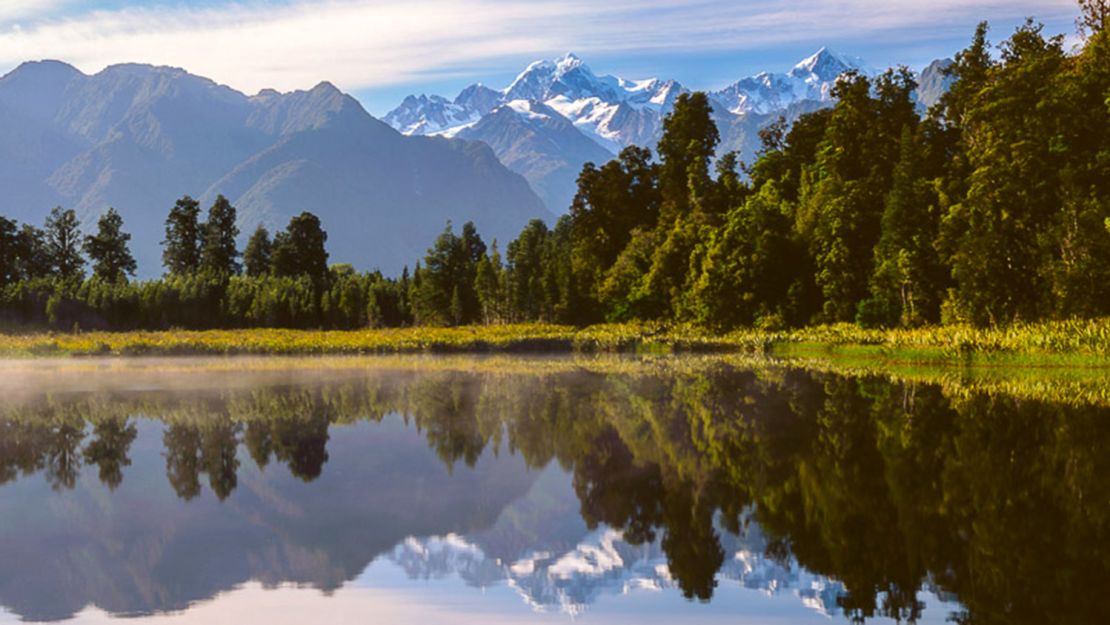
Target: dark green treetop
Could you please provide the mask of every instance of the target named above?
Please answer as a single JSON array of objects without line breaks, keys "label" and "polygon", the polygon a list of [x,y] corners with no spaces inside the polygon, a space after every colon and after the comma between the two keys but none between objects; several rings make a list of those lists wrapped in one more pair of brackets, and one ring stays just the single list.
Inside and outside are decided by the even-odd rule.
[{"label": "dark green treetop", "polygon": [[84,242],[84,250],[93,264],[94,277],[110,282],[120,281],[134,275],[137,267],[136,262],[127,245],[132,236],[122,230],[123,222],[122,218],[114,208],[110,208],[98,221],[98,230],[96,234],[86,236]]}]

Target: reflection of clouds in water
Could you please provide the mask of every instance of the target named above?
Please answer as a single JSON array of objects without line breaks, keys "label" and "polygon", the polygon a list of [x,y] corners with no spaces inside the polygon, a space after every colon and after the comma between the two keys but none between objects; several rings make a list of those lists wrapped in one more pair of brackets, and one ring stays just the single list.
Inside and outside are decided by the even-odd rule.
[{"label": "reflection of clouds in water", "polygon": [[[1105,578],[1105,517],[1108,422],[1105,408],[1029,400],[944,386],[905,384],[765,365],[766,370],[708,358],[686,369],[559,372],[361,369],[340,358],[299,377],[300,365],[238,374],[242,361],[182,362],[174,374],[133,364],[79,362],[55,379],[56,362],[28,368],[47,383],[27,402],[0,401],[0,524],[7,539],[0,546],[0,603],[29,619],[66,619],[90,604],[121,615],[206,606],[249,580],[305,583],[337,596],[393,578],[392,589],[433,611],[450,602],[493,613],[478,598],[525,615],[601,620],[617,609],[654,617],[653,601],[670,607],[672,618],[722,614],[730,607],[768,614],[776,608],[796,615],[944,619],[951,605],[923,612],[923,590],[939,586],[967,601],[972,617],[1010,606],[1033,622],[1101,614],[1097,584]],[[1009,575],[1009,571],[1094,571],[1082,576]],[[275,602],[300,600],[284,588],[269,597]],[[806,573],[799,564],[845,583]],[[130,393],[127,388],[172,388]]]}]

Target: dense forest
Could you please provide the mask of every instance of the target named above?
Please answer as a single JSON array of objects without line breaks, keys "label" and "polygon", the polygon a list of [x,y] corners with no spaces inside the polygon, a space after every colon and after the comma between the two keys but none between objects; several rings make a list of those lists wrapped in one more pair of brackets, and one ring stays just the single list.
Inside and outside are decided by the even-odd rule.
[{"label": "dense forest", "polygon": [[964,322],[980,326],[1110,314],[1110,34],[1103,29],[1110,11],[1105,0],[1081,0],[1080,44],[1071,50],[1031,20],[995,48],[983,23],[949,70],[953,83],[946,95],[923,116],[915,107],[915,78],[907,68],[892,69],[873,79],[849,72],[837,81],[835,106],[763,129],[761,152],[753,164],[740,163],[736,153],[717,154],[719,136],[704,93],[678,97],[655,151],[629,146],[613,162],[583,167],[571,210],[552,227],[535,220],[501,251],[467,222],[456,235],[450,223],[416,267],[395,278],[328,263],[322,223],[306,211],[273,236],[260,226],[240,254],[235,208],[220,196],[201,222],[200,206],[188,196],[178,201],[167,218],[163,257],[166,274],[159,280],[131,282],[136,269],[122,221],[113,209],[100,218],[95,233],[83,237],[75,212],[55,208],[42,229],[0,218],[0,320],[12,324],[91,328],[317,327],[334,328],[539,321],[583,325],[607,321],[643,320],[694,323],[717,331],[746,326],[778,328],[839,321],[882,327]]}]

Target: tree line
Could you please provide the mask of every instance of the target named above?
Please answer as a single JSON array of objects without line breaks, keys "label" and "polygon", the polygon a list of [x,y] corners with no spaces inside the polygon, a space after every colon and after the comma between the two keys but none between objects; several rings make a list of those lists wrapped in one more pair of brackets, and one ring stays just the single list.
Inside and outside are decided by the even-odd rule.
[{"label": "tree line", "polygon": [[1110,314],[1110,36],[1103,29],[1107,3],[1084,3],[1082,47],[1069,54],[1062,36],[1048,37],[1030,20],[993,52],[984,23],[950,68],[951,88],[925,116],[916,110],[916,79],[907,68],[892,69],[873,79],[850,71],[837,81],[834,106],[805,116],[788,126],[784,119],[761,131],[762,149],[752,165],[739,164],[736,154],[717,154],[719,136],[706,95],[682,95],[665,121],[656,156],[639,147],[626,148],[614,162],[584,167],[571,211],[552,229],[533,221],[510,246],[503,266],[495,253],[477,263],[473,274],[483,317],[503,320],[538,319],[579,324],[640,319],[691,322],[722,330],[743,326],[779,327],[838,322],[887,327],[959,322],[983,325]]},{"label": "tree line", "polygon": [[[914,74],[902,66],[872,79],[849,71],[835,84],[835,106],[799,117],[792,125],[781,119],[760,132],[762,147],[754,163],[742,164],[735,153],[717,154],[720,137],[705,93],[682,94],[666,119],[656,151],[630,146],[609,163],[584,165],[570,211],[552,227],[536,219],[502,250],[485,243],[471,222],[455,232],[450,223],[414,269],[394,278],[327,264],[326,235],[317,216],[303,212],[273,237],[259,226],[240,255],[235,207],[219,196],[201,223],[199,204],[187,196],[177,202],[166,220],[163,279],[132,283],[135,267],[119,215],[111,209],[99,220],[96,233],[82,238],[74,211],[54,210],[41,229],[0,218],[0,313],[11,322],[115,328],[278,326],[344,328],[541,321],[579,325],[636,320],[695,323],[718,331],[745,326],[777,328],[838,321],[885,327],[961,322],[983,325],[1110,314],[1110,37],[1105,30],[1106,1],[1081,0],[1081,44],[1069,53],[1061,36],[1048,37],[1030,20],[994,49],[985,22],[948,70],[952,88],[923,116],[916,107]],[[85,280],[85,255],[92,264],[92,277]]]},{"label": "tree line", "polygon": [[95,233],[83,237],[75,211],[55,207],[41,229],[0,217],[0,318],[10,323],[117,330],[170,328],[263,327],[314,327],[347,328],[407,325],[407,279],[387,279],[378,272],[360,274],[347,265],[328,266],[327,236],[317,216],[306,211],[292,218],[285,229],[272,235],[261,225],[252,233],[242,253],[238,249],[237,209],[222,195],[216,198],[202,222],[200,204],[188,195],[176,201],[166,218],[162,257],[165,273],[160,279],[134,282],[136,263],[128,248],[129,234],[124,231],[122,217],[112,208],[99,219]]}]

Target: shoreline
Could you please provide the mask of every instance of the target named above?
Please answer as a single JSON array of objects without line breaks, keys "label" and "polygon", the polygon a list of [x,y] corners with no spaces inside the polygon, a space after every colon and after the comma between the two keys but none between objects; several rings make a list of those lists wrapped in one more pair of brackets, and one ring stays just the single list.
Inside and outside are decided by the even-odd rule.
[{"label": "shoreline", "polygon": [[357,330],[308,330],[262,329],[0,334],[0,358],[134,357],[139,356],[300,356],[406,354],[515,354],[544,355],[616,353],[625,354],[750,354],[778,357],[877,362],[892,366],[919,365],[950,367],[1110,367],[1110,319],[1023,324],[1004,328],[978,329],[967,326],[941,326],[908,330],[871,330],[845,324],[783,331],[742,330],[718,335],[695,327],[639,324],[608,324],[583,328],[537,324],[504,325],[443,328],[421,327]]}]

